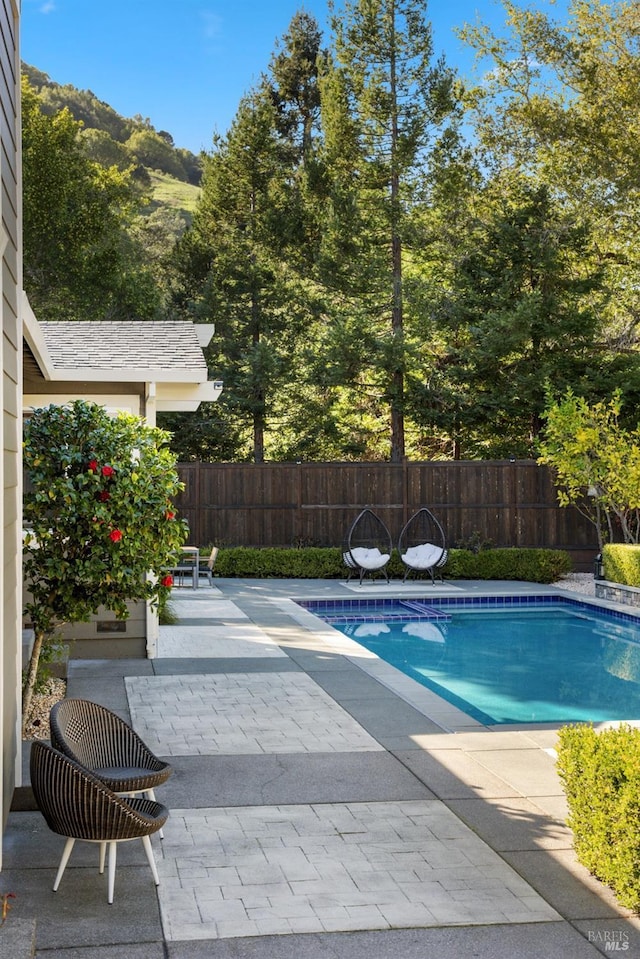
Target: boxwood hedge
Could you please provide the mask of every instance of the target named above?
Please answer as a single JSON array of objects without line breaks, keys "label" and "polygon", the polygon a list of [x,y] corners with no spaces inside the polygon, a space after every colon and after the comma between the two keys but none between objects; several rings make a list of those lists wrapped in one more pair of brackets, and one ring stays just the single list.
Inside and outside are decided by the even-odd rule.
[{"label": "boxwood hedge", "polygon": [[605,544],[602,555],[605,579],[612,582],[640,588],[640,546],[629,544]]},{"label": "boxwood hedge", "polygon": [[[249,578],[259,577],[331,579],[346,577],[346,572],[340,548],[305,547],[301,548],[275,548],[221,547],[215,566],[215,574],[224,577]],[[476,553],[469,550],[452,549],[443,572],[444,579],[518,580],[542,583],[552,583],[570,571],[572,566],[568,553],[560,550],[504,548],[482,550]],[[387,568],[391,578],[402,578],[406,570],[395,550]]]},{"label": "boxwood hedge", "polygon": [[640,729],[625,725],[596,732],[592,726],[571,726],[560,728],[557,767],[566,793],[569,810],[568,823],[574,833],[574,845],[578,859],[592,874],[612,888],[622,906],[636,910],[640,904]]}]

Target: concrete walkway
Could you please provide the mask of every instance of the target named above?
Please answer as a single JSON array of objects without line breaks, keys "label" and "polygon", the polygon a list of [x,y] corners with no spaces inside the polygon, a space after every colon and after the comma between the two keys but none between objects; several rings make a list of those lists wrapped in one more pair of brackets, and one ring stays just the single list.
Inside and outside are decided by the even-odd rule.
[{"label": "concrete walkway", "polygon": [[[114,905],[107,905],[105,878],[97,875],[97,850],[78,843],[57,894],[50,891],[64,840],[50,833],[38,811],[12,811],[6,832],[2,890],[15,893],[14,906],[0,934],[0,958],[15,959],[33,955],[44,957],[112,959],[425,959],[442,955],[529,959],[609,955],[616,940],[628,955],[640,955],[639,921],[617,906],[612,895],[576,863],[565,821],[566,808],[554,765],[555,728],[483,727],[297,606],[291,599],[436,594],[430,584],[350,587],[338,582],[216,580],[216,587],[174,590],[178,625],[162,628],[156,661],[71,661],[67,694],[100,701],[124,715],[157,753],[171,760],[175,773],[157,796],[172,809],[162,839],[153,840],[161,883],[156,890],[139,843],[120,847]],[[455,583],[442,592],[540,592],[541,588],[523,584]]]}]

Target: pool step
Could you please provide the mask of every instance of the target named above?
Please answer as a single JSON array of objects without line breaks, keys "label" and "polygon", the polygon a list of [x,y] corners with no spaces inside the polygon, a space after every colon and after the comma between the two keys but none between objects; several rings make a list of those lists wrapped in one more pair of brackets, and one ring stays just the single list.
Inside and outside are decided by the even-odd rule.
[{"label": "pool step", "polygon": [[425,618],[431,620],[443,622],[451,622],[451,615],[418,600],[401,600],[399,604],[414,612],[420,614],[421,618]]}]

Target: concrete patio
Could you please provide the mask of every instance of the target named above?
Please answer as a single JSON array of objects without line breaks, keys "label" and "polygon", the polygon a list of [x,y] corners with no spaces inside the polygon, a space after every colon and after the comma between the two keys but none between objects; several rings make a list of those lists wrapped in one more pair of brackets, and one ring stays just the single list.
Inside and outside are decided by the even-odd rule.
[{"label": "concrete patio", "polygon": [[538,959],[543,956],[570,959],[610,954],[613,941],[630,955],[640,954],[640,923],[576,862],[564,820],[566,808],[554,764],[555,727],[484,727],[295,605],[291,598],[314,598],[554,591],[522,583],[391,584],[352,586],[333,581],[215,580],[215,587],[174,590],[177,626],[162,627],[157,660],[71,661],[67,694],[102,702],[128,719],[154,750],[171,761],[176,772],[157,795],[172,811],[162,839],[153,839],[161,882],[156,890],[140,844],[125,845],[119,853],[114,905],[106,904],[106,878],[97,873],[97,850],[78,844],[57,894],[50,891],[64,841],[51,833],[24,793],[7,826],[1,889],[16,895],[0,937],[1,958],[56,957],[63,959],[336,959],[425,959],[442,955]]}]

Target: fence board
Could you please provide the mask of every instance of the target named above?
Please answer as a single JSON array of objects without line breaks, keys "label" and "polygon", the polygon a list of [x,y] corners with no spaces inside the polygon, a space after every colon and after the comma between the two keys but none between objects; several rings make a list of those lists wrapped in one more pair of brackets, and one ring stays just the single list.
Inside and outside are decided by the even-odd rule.
[{"label": "fence board", "polygon": [[476,534],[497,546],[548,547],[572,551],[576,568],[589,568],[597,546],[594,527],[574,509],[558,507],[551,471],[531,461],[437,461],[412,463],[308,463],[231,464],[181,463],[178,469],[185,487],[176,504],[190,525],[192,543],[226,546],[287,546],[298,545],[339,546],[350,523],[361,509],[368,505],[383,519],[396,541],[404,522],[422,505],[431,508],[442,523],[450,545]]}]

